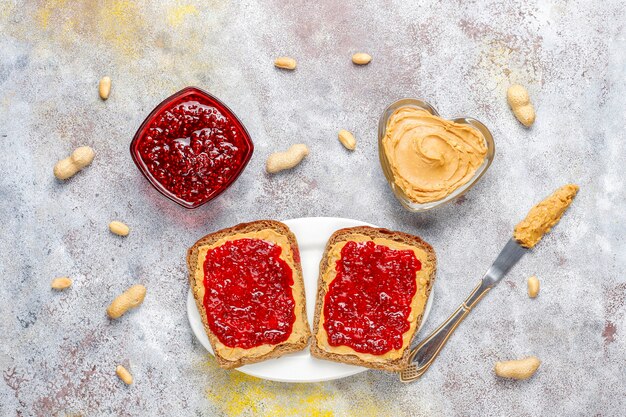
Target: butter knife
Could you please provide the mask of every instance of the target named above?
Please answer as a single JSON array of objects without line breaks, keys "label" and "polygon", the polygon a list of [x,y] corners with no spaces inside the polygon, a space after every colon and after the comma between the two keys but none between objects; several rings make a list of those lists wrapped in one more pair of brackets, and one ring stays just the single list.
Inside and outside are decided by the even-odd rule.
[{"label": "butter knife", "polygon": [[411,382],[421,377],[429,368],[456,328],[485,295],[496,285],[528,250],[520,245],[515,239],[511,239],[504,247],[484,276],[472,292],[447,320],[443,323],[431,334],[412,349],[409,358],[409,365],[399,373],[401,382]]}]

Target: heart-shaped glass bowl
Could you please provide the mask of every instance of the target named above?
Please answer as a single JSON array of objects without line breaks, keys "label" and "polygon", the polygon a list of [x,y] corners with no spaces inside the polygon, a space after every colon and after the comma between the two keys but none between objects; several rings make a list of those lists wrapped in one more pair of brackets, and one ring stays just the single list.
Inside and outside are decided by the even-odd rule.
[{"label": "heart-shaped glass bowl", "polygon": [[385,152],[382,141],[385,136],[388,119],[396,110],[402,107],[412,107],[425,110],[435,116],[440,117],[436,109],[426,102],[421,100],[406,98],[397,101],[388,106],[383,112],[380,118],[378,132],[378,141],[379,157],[381,166],[388,183],[399,202],[408,210],[412,212],[423,212],[445,204],[450,202],[462,195],[472,188],[485,173],[491,164],[495,154],[495,144],[491,133],[484,124],[475,119],[467,117],[460,117],[448,120],[458,123],[470,125],[478,130],[485,140],[487,151],[484,161],[469,181],[455,190],[444,198],[436,201],[425,203],[417,203],[411,200],[395,182],[394,175]]},{"label": "heart-shaped glass bowl", "polygon": [[[244,126],[234,113],[223,103],[218,99],[210,94],[196,87],[187,87],[164,100],[149,114],[136,133],[130,145],[130,149],[133,160],[140,171],[156,190],[169,199],[188,209],[194,209],[210,201],[230,187],[243,171],[252,156],[254,148],[251,138]],[[214,148],[208,153],[206,149],[185,157],[203,158],[201,162],[196,161],[184,175],[188,176],[191,171],[202,164],[217,168],[214,174],[215,180],[203,170],[201,175],[211,178],[211,182],[205,183],[205,191],[196,198],[186,199],[171,189],[181,186],[187,182],[174,180],[170,181],[170,188],[164,185],[151,170],[148,165],[150,152],[143,148],[145,140],[151,140],[151,129],[165,130],[170,129],[178,132],[181,126],[189,120],[199,120],[203,116],[205,122],[219,118],[222,125],[217,127],[206,126],[196,132],[191,132],[192,128],[180,133],[181,137],[174,140],[183,147],[192,148],[191,139],[198,132],[208,130],[217,131],[221,138],[236,139],[236,154],[227,156],[233,162],[232,166],[227,166],[222,163],[218,164],[209,159],[227,158]],[[202,116],[177,115],[175,120],[173,113],[181,106],[189,104],[189,109],[194,110],[202,107],[205,112]],[[168,152],[186,152],[176,148],[179,144],[167,143]],[[172,120],[162,127],[159,121],[165,116]],[[225,149],[232,149],[233,143],[224,144],[220,145]],[[230,130],[234,136],[224,136],[226,130]],[[142,158],[142,152],[149,155]],[[166,147],[159,144],[161,149]]]}]

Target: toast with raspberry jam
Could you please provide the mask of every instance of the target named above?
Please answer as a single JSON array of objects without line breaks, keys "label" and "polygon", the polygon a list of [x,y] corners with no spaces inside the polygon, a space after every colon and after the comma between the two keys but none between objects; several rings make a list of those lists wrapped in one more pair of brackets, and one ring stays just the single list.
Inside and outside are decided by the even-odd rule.
[{"label": "toast with raspberry jam", "polygon": [[436,275],[436,256],[431,246],[418,237],[404,233],[369,227],[353,227],[336,231],[328,241],[320,266],[311,353],[317,358],[389,371],[400,371],[407,365],[411,344],[419,328],[423,314]]},{"label": "toast with raspberry jam", "polygon": [[285,224],[269,219],[242,224],[212,233],[198,240],[188,251],[187,258],[190,285],[205,329],[220,368],[233,368],[281,356],[287,353],[304,349],[311,337],[306,314],[304,286],[298,246],[295,236]]}]

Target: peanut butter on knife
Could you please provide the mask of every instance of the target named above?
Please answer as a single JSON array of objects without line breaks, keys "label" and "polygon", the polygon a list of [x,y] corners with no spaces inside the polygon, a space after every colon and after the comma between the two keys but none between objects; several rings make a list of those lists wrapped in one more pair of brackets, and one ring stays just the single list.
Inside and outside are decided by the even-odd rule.
[{"label": "peanut butter on knife", "polygon": [[578,185],[572,184],[568,184],[561,187],[545,199],[531,209],[525,219],[516,226],[514,230],[514,238],[522,246],[528,248],[534,247],[542,238],[547,233],[559,222],[562,216],[571,204],[579,189]]}]

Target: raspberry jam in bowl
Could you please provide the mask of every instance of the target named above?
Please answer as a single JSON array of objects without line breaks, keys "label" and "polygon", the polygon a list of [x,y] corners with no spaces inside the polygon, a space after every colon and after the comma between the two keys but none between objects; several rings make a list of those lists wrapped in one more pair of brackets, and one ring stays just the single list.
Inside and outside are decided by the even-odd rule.
[{"label": "raspberry jam in bowl", "polygon": [[187,87],[165,100],[154,109],[139,128],[132,141],[130,147],[132,157],[139,170],[160,193],[182,206],[189,209],[197,208],[211,200],[227,189],[240,175],[251,158],[254,148],[250,137],[244,126],[230,109],[216,98],[196,87]]}]

